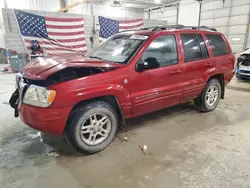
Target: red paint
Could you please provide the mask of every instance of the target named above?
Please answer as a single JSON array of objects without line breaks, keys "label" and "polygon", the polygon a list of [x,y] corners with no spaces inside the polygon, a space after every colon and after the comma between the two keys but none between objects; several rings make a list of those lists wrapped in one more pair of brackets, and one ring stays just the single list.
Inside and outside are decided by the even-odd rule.
[{"label": "red paint", "polygon": [[51,109],[53,108],[39,108],[31,106],[25,104],[21,104],[18,109],[20,117],[25,124],[33,128],[41,131],[44,132],[56,135],[61,135],[65,127],[60,125],[65,125],[69,114],[71,110],[71,107],[57,108]]},{"label": "red paint", "polygon": [[[230,50],[228,55],[217,57],[213,57],[212,51],[205,36],[208,33],[220,33],[201,30],[195,30],[187,29],[183,30],[168,30],[151,32],[147,31],[134,32],[139,35],[149,35],[148,39],[134,57],[130,61],[126,66],[108,62],[104,62],[96,59],[90,59],[80,56],[66,57],[62,57],[51,60],[37,60],[28,66],[23,71],[23,76],[30,79],[41,80],[45,79],[50,75],[66,67],[107,67],[118,68],[112,71],[81,78],[60,83],[48,87],[56,91],[56,98],[52,105],[46,109],[34,107],[22,104],[19,111],[24,123],[36,129],[58,135],[62,134],[66,124],[67,119],[73,106],[78,102],[97,97],[109,95],[115,96],[118,100],[126,118],[131,118],[153,111],[157,110],[195,98],[201,93],[210,77],[217,74],[223,74],[226,84],[232,79],[234,72],[234,66],[235,58],[228,43],[224,38]],[[153,69],[142,72],[136,72],[135,67],[137,63],[150,43],[156,38],[170,34],[175,35],[177,40],[178,56],[179,63],[175,65]],[[201,34],[207,46],[209,54],[209,58],[196,61],[189,63],[184,63],[184,55],[180,38],[180,33],[196,33]],[[127,79],[128,83],[123,82]]]}]

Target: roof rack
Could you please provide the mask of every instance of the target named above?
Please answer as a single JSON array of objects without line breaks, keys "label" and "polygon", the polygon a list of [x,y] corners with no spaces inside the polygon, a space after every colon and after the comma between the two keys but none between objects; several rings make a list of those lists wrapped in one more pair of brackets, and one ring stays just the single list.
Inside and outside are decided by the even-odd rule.
[{"label": "roof rack", "polygon": [[161,26],[149,27],[140,29],[132,30],[125,30],[120,32],[134,31],[141,30],[146,30],[157,31],[161,30],[176,29],[197,29],[201,30],[202,29],[206,30],[217,31],[215,28],[211,28],[206,26],[192,26],[176,25],[169,25],[165,26]]},{"label": "roof rack", "polygon": [[206,26],[192,26],[176,25],[169,25],[165,26],[155,27],[152,31],[162,30],[173,29],[202,29],[206,30],[217,31],[215,28],[211,28]]}]

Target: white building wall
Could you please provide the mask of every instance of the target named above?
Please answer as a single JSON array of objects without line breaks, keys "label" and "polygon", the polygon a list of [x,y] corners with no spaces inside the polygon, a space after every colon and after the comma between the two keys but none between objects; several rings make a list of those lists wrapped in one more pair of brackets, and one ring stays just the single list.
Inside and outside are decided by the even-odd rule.
[{"label": "white building wall", "polygon": [[[60,5],[59,0],[7,0],[7,2],[8,8],[19,9],[24,9],[33,10],[44,11],[55,12],[60,10]],[[114,7],[109,5],[101,4],[94,4],[93,7],[93,14],[96,15],[100,15],[110,17],[128,17],[142,18],[144,17],[144,13],[142,9],[140,10],[133,10],[126,8]],[[87,3],[83,3],[83,4],[77,6],[69,10],[69,13],[81,14],[86,15],[91,15],[91,5]],[[73,3],[77,1],[75,0],[68,0],[68,5],[72,4]],[[2,3],[3,1],[4,0],[0,0]]]},{"label": "white building wall", "polygon": [[[60,10],[60,7],[59,0],[7,0],[7,6],[8,8],[19,9],[27,9],[32,10],[45,11],[49,11],[53,12]],[[0,0],[2,1],[4,0]]]},{"label": "white building wall", "polygon": [[178,19],[178,24],[187,25],[192,25],[196,26],[198,25],[199,15],[199,11],[200,7],[199,2],[192,0],[184,0],[180,2],[179,12]]},{"label": "white building wall", "polygon": [[214,1],[208,2],[204,1],[201,10],[201,25],[205,25],[207,26],[214,27],[221,32],[227,37],[230,44],[234,52],[238,52],[242,50],[247,44],[250,45],[250,41],[248,32],[249,32],[250,6],[250,0],[226,0],[224,4],[222,1]]},{"label": "white building wall", "polygon": [[[97,15],[109,17],[113,17],[122,18],[120,17],[127,18],[142,18],[144,17],[144,13],[143,9],[139,9],[137,10],[120,7],[117,7],[106,4],[93,4],[93,15]],[[83,4],[77,6],[69,10],[70,13],[81,14],[87,15],[91,15],[91,4],[87,3],[83,3]],[[68,2],[69,4],[75,1],[73,0],[68,0]]]},{"label": "white building wall", "polygon": [[[199,4],[197,1],[193,0],[182,0],[179,4],[179,13],[178,15],[177,6],[166,7],[155,10],[150,11],[150,19],[154,19],[163,20],[167,21],[169,25],[172,25],[177,24],[177,20],[178,22],[178,24],[189,25],[198,25],[199,11]],[[145,18],[148,18],[148,14],[145,14]]]},{"label": "white building wall", "polygon": [[150,19],[154,19],[167,21],[168,25],[173,25],[177,23],[177,8],[174,6],[170,7],[161,8],[156,10],[154,10],[150,11]]},{"label": "white building wall", "polygon": [[2,8],[4,8],[4,1],[0,0],[0,48],[5,48],[5,41],[4,34],[5,36],[4,27],[2,15]]}]

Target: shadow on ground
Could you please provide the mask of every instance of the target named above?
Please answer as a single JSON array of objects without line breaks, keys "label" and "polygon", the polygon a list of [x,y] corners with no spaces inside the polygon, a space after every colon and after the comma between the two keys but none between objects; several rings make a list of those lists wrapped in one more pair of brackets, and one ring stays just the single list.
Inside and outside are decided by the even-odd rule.
[{"label": "shadow on ground", "polygon": [[[135,118],[128,120],[128,124],[126,130],[122,129],[119,130],[117,137],[120,138],[119,136],[125,132],[130,131],[134,129],[138,129],[140,127],[145,126],[149,126],[148,123],[149,121],[152,124],[162,118],[165,118],[169,116],[173,116],[177,115],[177,116],[183,113],[191,111],[196,111],[196,109],[192,104],[191,102],[190,102],[165,109],[145,115]],[[65,156],[81,156],[83,155],[79,153],[74,150],[74,149],[67,141],[64,137],[59,137],[42,133],[41,134],[41,140],[45,143],[52,147],[54,149],[53,150],[49,152],[55,152],[60,155]]]}]

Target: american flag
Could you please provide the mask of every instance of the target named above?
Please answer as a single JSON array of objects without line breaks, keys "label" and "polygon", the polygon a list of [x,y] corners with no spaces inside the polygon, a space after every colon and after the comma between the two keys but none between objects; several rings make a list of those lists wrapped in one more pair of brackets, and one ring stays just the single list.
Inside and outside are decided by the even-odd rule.
[{"label": "american flag", "polygon": [[133,29],[138,29],[143,27],[143,19],[124,20],[115,20],[99,16],[99,20],[100,30],[99,34],[100,40],[109,38],[111,36],[121,31]]},{"label": "american flag", "polygon": [[31,40],[37,40],[42,49],[45,53],[54,55],[72,53],[86,53],[87,49],[84,31],[84,18],[69,18],[47,17],[41,16],[33,14],[18,10],[14,10],[15,15],[19,26],[20,33],[22,37],[25,44],[26,49],[29,54],[31,54]]}]

